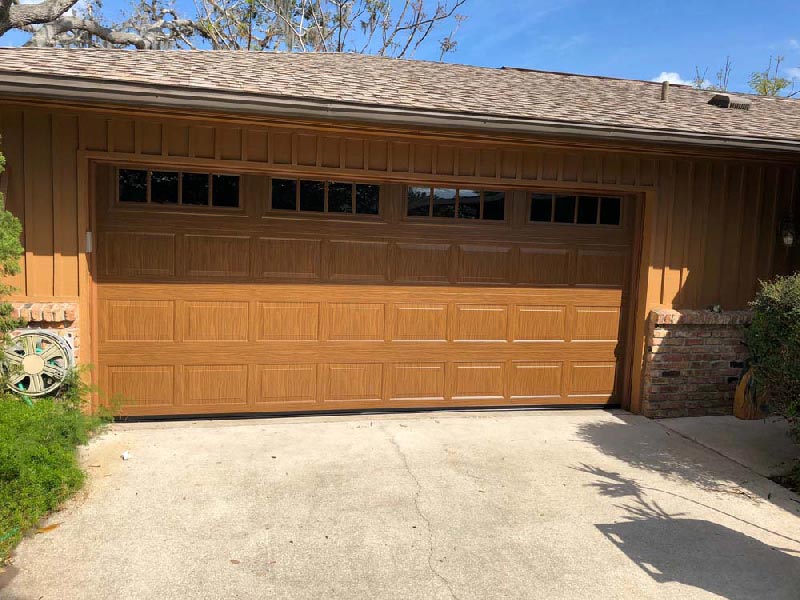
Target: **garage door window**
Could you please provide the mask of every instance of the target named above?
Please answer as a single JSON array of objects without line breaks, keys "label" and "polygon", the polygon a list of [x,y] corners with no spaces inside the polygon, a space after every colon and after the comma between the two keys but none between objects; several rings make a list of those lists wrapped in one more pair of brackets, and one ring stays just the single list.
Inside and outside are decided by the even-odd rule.
[{"label": "garage door window", "polygon": [[496,221],[503,221],[505,217],[505,192],[455,188],[433,188],[418,186],[410,186],[407,190],[407,197],[406,216],[411,217],[428,217],[448,219],[466,219]]},{"label": "garage door window", "polygon": [[153,171],[134,169],[118,169],[118,201],[125,204],[146,204],[222,208],[238,208],[240,204],[239,176],[190,172]]},{"label": "garage door window", "polygon": [[380,186],[372,184],[311,180],[301,180],[273,178],[271,182],[271,197],[270,206],[273,211],[291,211],[305,213],[320,213],[370,215],[379,215]]},{"label": "garage door window", "polygon": [[621,225],[621,198],[613,197],[555,193],[532,193],[530,199],[530,221],[537,223],[557,223],[583,225],[596,225],[617,226]]}]

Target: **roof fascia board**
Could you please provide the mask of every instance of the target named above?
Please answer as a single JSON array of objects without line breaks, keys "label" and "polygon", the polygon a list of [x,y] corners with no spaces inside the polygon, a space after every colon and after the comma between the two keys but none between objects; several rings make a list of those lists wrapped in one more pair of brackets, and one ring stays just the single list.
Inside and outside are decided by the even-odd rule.
[{"label": "roof fascia board", "polygon": [[4,75],[0,83],[0,96],[24,97],[68,101],[78,104],[100,102],[137,107],[201,110],[254,115],[300,118],[406,126],[472,130],[510,134],[533,134],[675,144],[686,144],[705,147],[773,151],[800,151],[800,142],[741,137],[729,137],[689,132],[674,132],[641,128],[613,127],[581,123],[510,118],[497,116],[413,109],[328,101],[316,99],[267,96],[225,91],[100,81],[96,79],[42,76],[15,72]]}]

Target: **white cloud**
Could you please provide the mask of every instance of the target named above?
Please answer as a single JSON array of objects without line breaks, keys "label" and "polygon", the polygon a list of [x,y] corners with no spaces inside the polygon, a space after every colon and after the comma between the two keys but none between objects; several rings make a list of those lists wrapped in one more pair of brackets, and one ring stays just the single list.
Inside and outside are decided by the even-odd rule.
[{"label": "white cloud", "polygon": [[800,42],[796,39],[789,39],[788,42],[788,46],[793,49],[800,49]]},{"label": "white cloud", "polygon": [[800,79],[800,68],[796,67],[790,67],[785,70],[785,71],[789,78],[796,79]]},{"label": "white cloud", "polygon": [[658,76],[651,79],[651,81],[658,82],[662,82],[667,81],[671,84],[676,85],[687,85],[691,86],[694,83],[690,80],[685,80],[681,77],[679,73],[673,72],[662,71]]}]

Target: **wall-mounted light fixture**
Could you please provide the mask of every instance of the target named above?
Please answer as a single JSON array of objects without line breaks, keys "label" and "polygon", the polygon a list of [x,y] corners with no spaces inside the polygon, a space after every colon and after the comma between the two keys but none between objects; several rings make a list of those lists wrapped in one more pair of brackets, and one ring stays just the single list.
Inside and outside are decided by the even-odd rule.
[{"label": "wall-mounted light fixture", "polygon": [[780,227],[780,237],[785,247],[789,248],[794,247],[797,243],[797,231],[795,226],[793,217],[790,216],[782,220]]}]

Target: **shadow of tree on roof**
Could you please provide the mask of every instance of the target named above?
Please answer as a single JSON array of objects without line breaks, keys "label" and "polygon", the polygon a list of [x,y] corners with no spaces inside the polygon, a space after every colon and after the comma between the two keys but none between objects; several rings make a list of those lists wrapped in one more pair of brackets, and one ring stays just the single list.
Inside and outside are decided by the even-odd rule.
[{"label": "shadow of tree on roof", "polygon": [[617,473],[584,465],[577,470],[596,476],[596,480],[589,485],[598,489],[602,496],[627,500],[621,507],[626,512],[622,522],[595,525],[600,532],[642,570],[659,583],[678,583],[701,589],[730,600],[750,600],[754,598],[797,600],[800,588],[800,555],[794,550],[770,546],[757,539],[719,524],[700,519],[687,518],[681,513],[668,513],[655,501],[647,498],[646,489],[636,482]]}]

